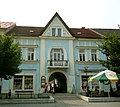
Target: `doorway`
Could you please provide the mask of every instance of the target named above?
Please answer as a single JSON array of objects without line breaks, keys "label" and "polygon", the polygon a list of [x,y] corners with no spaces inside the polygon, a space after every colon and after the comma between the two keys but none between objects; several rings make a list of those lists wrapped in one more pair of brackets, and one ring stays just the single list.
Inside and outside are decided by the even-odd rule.
[{"label": "doorway", "polygon": [[54,80],[55,82],[55,93],[67,93],[67,81],[66,77],[63,73],[57,72],[56,72],[52,74],[49,79],[49,82]]}]

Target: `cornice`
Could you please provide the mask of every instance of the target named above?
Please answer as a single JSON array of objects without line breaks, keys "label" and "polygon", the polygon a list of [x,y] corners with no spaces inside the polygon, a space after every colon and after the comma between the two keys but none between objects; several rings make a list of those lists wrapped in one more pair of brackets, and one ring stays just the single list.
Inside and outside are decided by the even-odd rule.
[{"label": "cornice", "polygon": [[74,40],[76,38],[74,37],[52,37],[48,36],[50,37],[46,36],[39,36],[40,39],[44,39],[57,40]]}]

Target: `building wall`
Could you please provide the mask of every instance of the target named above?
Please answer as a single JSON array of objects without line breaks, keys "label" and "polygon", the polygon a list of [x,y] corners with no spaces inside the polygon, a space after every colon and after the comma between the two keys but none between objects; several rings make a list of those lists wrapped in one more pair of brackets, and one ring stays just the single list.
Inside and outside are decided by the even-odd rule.
[{"label": "building wall", "polygon": [[[85,76],[86,74],[84,68],[84,67],[88,67],[87,71],[87,75],[89,76],[93,75],[97,72],[101,71],[104,69],[101,64],[100,65],[98,61],[92,62],[90,56],[91,53],[90,49],[97,49],[96,41],[99,41],[90,39],[92,40],[80,39],[82,40],[72,38],[72,37],[65,38],[63,37],[59,38],[55,37],[53,38],[46,37],[42,37],[38,38],[18,38],[14,41],[17,42],[17,40],[20,44],[21,49],[22,47],[22,54],[23,62],[20,67],[22,70],[23,71],[19,74],[16,75],[34,75],[34,80],[33,85],[34,83],[33,89],[35,93],[39,93],[44,91],[43,90],[41,87],[41,77],[44,76],[46,77],[46,82],[50,81],[49,80],[50,75],[54,72],[63,72],[63,73],[67,78],[67,92],[72,92],[73,86],[74,85],[77,92],[82,92],[82,87],[81,89],[82,83],[82,76]],[[50,60],[50,50],[53,48],[61,48],[64,50],[65,54],[65,60],[68,60],[69,62],[69,68],[64,70],[63,69],[59,69],[49,70],[48,68],[47,61]],[[12,89],[13,94],[15,91],[13,88],[13,79],[11,79],[10,82],[6,81],[3,81],[3,85],[2,92],[6,92],[10,89]],[[28,61],[27,58],[27,48],[29,48],[31,47],[35,48],[35,57],[34,61]],[[82,49],[80,48],[85,49],[86,59],[85,61],[79,61],[79,49]],[[98,50],[97,52],[97,56],[102,59],[105,58]],[[7,86],[8,88],[3,88]]]},{"label": "building wall", "polygon": [[[75,59],[75,70],[76,76],[75,74],[76,78],[76,88],[77,92],[81,92],[83,91],[82,88],[82,84],[84,81],[83,75],[84,76],[88,76],[88,77],[93,75],[97,73],[98,72],[102,71],[105,68],[99,63],[98,59],[97,61],[92,61],[91,56],[91,49],[97,49],[96,54],[97,58],[100,59],[104,59],[104,58],[103,54],[99,52],[97,44],[100,41],[96,39],[82,39],[80,40],[75,40],[74,43],[74,53],[75,57],[74,55]],[[80,61],[79,56],[79,51],[80,49],[84,49],[85,51],[85,59],[86,57],[85,61]],[[87,69],[87,74],[85,71],[85,66]]]},{"label": "building wall", "polygon": [[[50,60],[50,55],[51,49],[63,49],[64,53],[64,60],[68,60],[69,62],[69,68],[64,70],[62,68],[60,69],[59,70],[59,71],[64,73],[64,74],[68,76],[66,77],[70,79],[68,79],[68,85],[69,83],[68,88],[68,92],[71,92],[73,84],[75,84],[75,79],[74,68],[74,64],[73,64],[74,62],[73,57],[74,57],[73,53],[69,53],[73,51],[73,49],[72,51],[73,46],[71,43],[73,42],[70,42],[71,40],[64,38],[59,39],[55,37],[56,38],[50,39],[52,38],[46,38],[44,44],[45,42],[45,54],[44,54],[41,56],[46,58],[45,59],[44,65],[41,66],[44,66],[45,70],[44,68],[44,72],[42,71],[39,72],[43,72],[41,76],[45,75],[47,79],[47,83],[49,80],[49,76],[51,73],[52,72],[57,72],[58,70],[58,69],[49,70],[47,66],[48,66],[47,63],[48,60]],[[40,48],[43,49],[43,47]],[[43,61],[42,59],[42,61],[41,64]],[[72,47],[70,46],[72,45]],[[44,55],[46,56],[43,56]]]},{"label": "building wall", "polygon": [[[16,74],[16,76],[23,76],[22,79],[22,89],[19,90],[25,91],[25,76],[29,76],[29,75],[33,76],[33,88],[27,90],[33,90],[35,94],[36,93],[41,93],[43,92],[42,81],[42,77],[46,78],[45,79],[45,82],[50,82],[49,80],[52,74],[57,73],[62,73],[65,77],[67,81],[67,92],[71,93],[72,92],[82,92],[82,83],[84,82],[85,76],[87,77],[93,75],[98,72],[103,70],[105,68],[99,63],[98,59],[105,59],[105,56],[101,53],[100,53],[98,49],[97,44],[99,41],[99,39],[94,39],[76,38],[71,34],[69,30],[63,22],[62,22],[58,16],[57,16],[46,26],[44,31],[40,36],[36,37],[26,35],[24,36],[16,36],[14,43],[19,42],[20,46],[22,50],[22,64],[19,66],[22,71],[20,74]],[[50,55],[51,49],[63,49],[64,55],[64,60],[68,61],[68,67],[65,68],[61,67],[48,67],[48,61],[50,61]],[[9,81],[3,80],[2,88],[2,92],[5,93],[9,91],[10,88],[13,94],[14,92],[15,94],[15,89],[13,88],[14,84],[14,77]],[[80,50],[84,50],[85,60],[81,61],[80,56]],[[91,54],[91,53],[95,51],[96,57],[97,58],[95,61],[91,61],[93,60]],[[54,37],[52,34],[53,27],[56,31]],[[56,34],[59,32],[58,29],[61,31],[61,35]],[[88,72],[85,72],[85,68],[87,68],[86,71]],[[32,55],[29,58],[28,55]],[[90,50],[94,49],[93,50],[93,51]]]}]

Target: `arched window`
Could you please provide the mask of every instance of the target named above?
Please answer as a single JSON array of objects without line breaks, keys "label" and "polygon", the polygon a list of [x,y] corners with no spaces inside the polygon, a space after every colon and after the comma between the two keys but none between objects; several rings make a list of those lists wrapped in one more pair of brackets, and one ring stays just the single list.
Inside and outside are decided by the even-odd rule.
[{"label": "arched window", "polygon": [[53,48],[52,50],[51,48],[50,56],[50,60],[55,60],[59,61],[60,60],[64,60],[64,54],[63,49],[59,48]]}]

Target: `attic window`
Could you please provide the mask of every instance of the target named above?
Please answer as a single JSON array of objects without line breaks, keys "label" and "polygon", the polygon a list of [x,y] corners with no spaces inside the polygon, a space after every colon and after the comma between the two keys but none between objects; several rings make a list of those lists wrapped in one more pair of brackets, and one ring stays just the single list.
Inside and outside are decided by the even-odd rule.
[{"label": "attic window", "polygon": [[35,31],[31,30],[30,29],[30,33],[33,33]]},{"label": "attic window", "polygon": [[77,32],[78,35],[82,33],[81,32]]},{"label": "attic window", "polygon": [[52,28],[52,30],[51,28],[52,36],[59,36],[59,38],[62,34],[62,28]]}]

